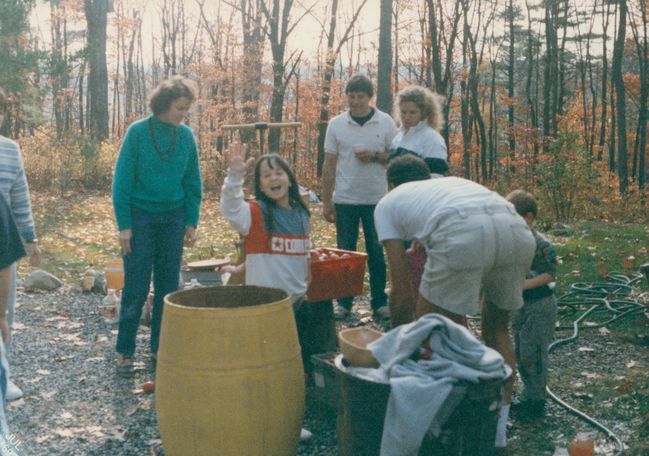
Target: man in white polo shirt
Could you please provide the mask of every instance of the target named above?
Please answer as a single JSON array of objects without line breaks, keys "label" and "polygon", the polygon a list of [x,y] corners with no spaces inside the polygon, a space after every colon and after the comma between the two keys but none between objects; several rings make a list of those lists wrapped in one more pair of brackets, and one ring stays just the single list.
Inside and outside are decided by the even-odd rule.
[{"label": "man in white polo shirt", "polygon": [[[342,249],[356,251],[360,222],[363,227],[370,279],[371,305],[375,319],[390,319],[385,290],[386,278],[386,269],[382,246],[378,241],[374,224],[374,210],[378,202],[387,192],[385,172],[389,148],[397,129],[391,117],[370,105],[374,92],[372,83],[365,75],[355,75],[349,81],[345,90],[350,110],[333,118],[328,125],[325,141],[325,158],[323,168],[323,211],[326,220],[336,224],[337,246]],[[344,318],[351,312],[353,297],[339,299],[335,312],[337,318]]]},{"label": "man in white polo shirt", "polygon": [[[523,306],[522,288],[535,251],[536,244],[532,233],[524,219],[518,215],[513,205],[496,193],[472,181],[455,177],[430,178],[428,166],[419,158],[411,154],[392,160],[386,172],[390,191],[378,204],[375,211],[376,230],[387,254],[391,277],[390,309],[393,326],[408,323],[427,313],[439,313],[459,323],[465,314],[472,315],[481,311],[482,337],[486,344],[498,351],[514,372],[516,365],[515,355],[508,330],[511,311]],[[417,240],[426,250],[427,258],[419,289],[412,290],[409,278],[410,273],[403,240]],[[506,447],[505,429],[515,374],[513,372],[505,387],[498,425],[496,447]],[[480,310],[480,295],[484,298],[484,305]]]}]

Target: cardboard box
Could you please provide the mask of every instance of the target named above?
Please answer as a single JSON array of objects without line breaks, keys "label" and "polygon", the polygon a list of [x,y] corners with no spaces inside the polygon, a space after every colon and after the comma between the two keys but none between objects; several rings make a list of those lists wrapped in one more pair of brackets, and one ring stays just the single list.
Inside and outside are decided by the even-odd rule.
[{"label": "cardboard box", "polygon": [[180,272],[180,288],[191,281],[191,279],[195,279],[203,286],[217,286],[222,284],[220,272],[215,270],[209,270],[191,269],[185,266],[182,266]]},{"label": "cardboard box", "polygon": [[313,367],[313,379],[314,383],[313,394],[316,401],[334,410],[338,410],[340,403],[340,381],[338,373],[333,361],[338,354],[337,352],[329,352],[331,353],[316,354],[311,356]]}]

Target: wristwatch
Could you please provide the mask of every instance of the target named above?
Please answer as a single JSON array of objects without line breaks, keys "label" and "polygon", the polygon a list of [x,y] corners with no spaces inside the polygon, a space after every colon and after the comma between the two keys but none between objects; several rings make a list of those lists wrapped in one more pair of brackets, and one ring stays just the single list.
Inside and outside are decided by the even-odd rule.
[{"label": "wristwatch", "polygon": [[380,158],[380,153],[378,152],[374,152],[373,158],[373,162],[378,162]]}]

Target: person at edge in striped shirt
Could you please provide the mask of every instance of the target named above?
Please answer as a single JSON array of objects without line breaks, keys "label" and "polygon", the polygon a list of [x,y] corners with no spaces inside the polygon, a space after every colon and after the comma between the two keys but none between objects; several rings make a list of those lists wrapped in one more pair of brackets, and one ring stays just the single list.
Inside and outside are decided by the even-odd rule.
[{"label": "person at edge in striped shirt", "polygon": [[[37,241],[30,200],[29,190],[24,169],[20,148],[17,143],[0,134],[0,195],[5,198],[10,207],[15,223],[18,229],[26,251],[30,259],[29,264],[34,267],[40,265],[41,253]],[[8,301],[8,313],[7,317],[10,336],[16,301],[16,263],[10,264],[10,279]],[[5,91],[0,86],[0,127],[4,122],[5,118],[10,106],[10,101]],[[6,398],[8,402],[19,399],[23,396],[22,390],[9,379]],[[9,336],[6,348],[9,356],[11,349],[11,337]]]}]

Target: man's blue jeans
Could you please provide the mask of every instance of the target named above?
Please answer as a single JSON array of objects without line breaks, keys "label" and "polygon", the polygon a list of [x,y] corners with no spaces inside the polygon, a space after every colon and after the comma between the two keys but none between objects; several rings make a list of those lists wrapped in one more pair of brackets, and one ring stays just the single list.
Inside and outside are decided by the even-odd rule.
[{"label": "man's blue jeans", "polygon": [[[336,232],[338,248],[356,252],[359,232],[359,222],[362,223],[365,241],[365,250],[368,256],[368,266],[370,278],[371,304],[372,309],[375,310],[387,304],[387,296],[385,292],[386,280],[386,266],[382,247],[378,240],[374,222],[374,212],[376,205],[353,205],[335,204],[336,226]],[[337,299],[338,304],[351,310],[353,297]]]},{"label": "man's blue jeans", "polygon": [[150,348],[152,353],[157,353],[163,309],[163,299],[165,295],[178,289],[180,268],[182,257],[185,226],[183,209],[159,213],[153,213],[132,207],[132,225],[131,254],[123,257],[124,261],[125,282],[122,294],[116,352],[131,357],[135,351],[135,342],[143,306],[148,296],[152,274],[153,272],[154,295],[152,311]]}]

